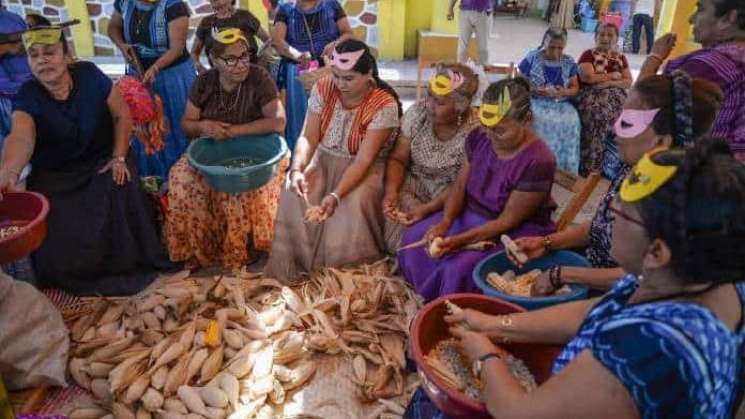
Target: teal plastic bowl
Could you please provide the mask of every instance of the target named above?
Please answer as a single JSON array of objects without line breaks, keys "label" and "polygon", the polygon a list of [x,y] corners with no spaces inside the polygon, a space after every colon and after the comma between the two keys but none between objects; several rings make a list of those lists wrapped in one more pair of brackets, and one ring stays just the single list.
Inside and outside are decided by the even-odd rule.
[{"label": "teal plastic bowl", "polygon": [[257,189],[265,185],[276,175],[279,162],[284,158],[288,151],[285,140],[277,134],[243,136],[224,141],[217,141],[211,138],[200,138],[191,142],[187,150],[187,161],[202,174],[209,185],[217,191],[231,193],[242,193]]},{"label": "teal plastic bowl", "polygon": [[528,310],[534,310],[571,301],[586,299],[588,295],[588,287],[579,285],[570,285],[571,291],[563,295],[543,297],[519,297],[499,292],[486,281],[487,274],[493,272],[503,273],[511,269],[518,275],[537,269],[545,271],[555,266],[590,267],[589,262],[579,254],[569,251],[555,251],[547,256],[529,262],[522,269],[518,269],[507,257],[506,253],[503,251],[490,256],[478,263],[473,272],[473,280],[482,291],[486,295],[502,299],[522,307]]}]

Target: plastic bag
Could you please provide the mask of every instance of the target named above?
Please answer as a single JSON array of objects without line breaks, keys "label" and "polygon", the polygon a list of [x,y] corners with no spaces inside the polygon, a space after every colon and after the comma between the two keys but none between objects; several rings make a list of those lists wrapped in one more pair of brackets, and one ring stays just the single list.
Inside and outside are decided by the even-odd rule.
[{"label": "plastic bag", "polygon": [[65,372],[69,345],[69,333],[60,313],[47,298],[30,284],[16,280],[0,271],[0,372],[8,390],[14,391],[41,386],[66,386]]}]

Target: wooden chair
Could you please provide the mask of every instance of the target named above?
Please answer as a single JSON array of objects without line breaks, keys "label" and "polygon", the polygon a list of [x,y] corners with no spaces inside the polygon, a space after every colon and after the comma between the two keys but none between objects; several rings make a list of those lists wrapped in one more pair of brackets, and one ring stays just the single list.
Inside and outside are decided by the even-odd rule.
[{"label": "wooden chair", "polygon": [[[599,204],[603,191],[607,189],[608,181],[601,181],[601,175],[595,172],[586,178],[580,176],[562,169],[556,169],[552,191],[552,196],[559,206],[558,215],[556,222],[557,230],[561,231],[571,225],[579,213],[585,209],[585,213],[594,214],[595,210]],[[597,187],[601,184],[606,185],[605,189]],[[590,208],[585,208],[588,204]]]}]

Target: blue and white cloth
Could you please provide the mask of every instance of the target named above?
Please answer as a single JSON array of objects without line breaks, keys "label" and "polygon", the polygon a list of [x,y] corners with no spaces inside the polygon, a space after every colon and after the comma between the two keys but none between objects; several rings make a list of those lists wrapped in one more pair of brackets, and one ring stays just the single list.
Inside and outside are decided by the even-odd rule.
[{"label": "blue and white cloth", "polygon": [[[631,274],[619,281],[588,314],[577,335],[566,347],[555,362],[553,373],[558,374],[578,355],[587,350],[625,386],[634,400],[642,419],[682,418],[705,419],[723,419],[732,417],[743,391],[743,355],[745,332],[743,325],[734,333],[707,308],[694,303],[674,301],[662,301],[628,305],[628,300],[638,286],[638,280]],[[736,288],[741,301],[745,304],[745,283],[737,283]]]},{"label": "blue and white cloth", "polygon": [[[533,115],[533,128],[538,136],[543,139],[555,154],[558,166],[573,173],[577,173],[579,168],[581,124],[578,112],[568,98],[558,99],[535,95],[531,101],[531,108]],[[535,50],[528,54],[519,65],[520,72],[527,77],[533,86],[542,87],[568,87],[572,79],[577,76],[578,68],[574,60],[567,55],[563,55],[559,61],[552,61],[546,60],[542,50]]]}]

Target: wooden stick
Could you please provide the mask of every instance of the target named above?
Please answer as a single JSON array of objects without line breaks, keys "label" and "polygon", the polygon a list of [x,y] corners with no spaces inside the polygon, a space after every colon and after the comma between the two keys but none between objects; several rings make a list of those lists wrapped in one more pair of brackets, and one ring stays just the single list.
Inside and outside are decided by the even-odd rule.
[{"label": "wooden stick", "polygon": [[428,244],[428,240],[425,238],[405,246],[401,247],[398,251],[408,250],[411,249],[424,246]]}]

